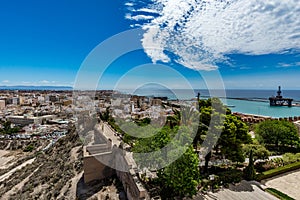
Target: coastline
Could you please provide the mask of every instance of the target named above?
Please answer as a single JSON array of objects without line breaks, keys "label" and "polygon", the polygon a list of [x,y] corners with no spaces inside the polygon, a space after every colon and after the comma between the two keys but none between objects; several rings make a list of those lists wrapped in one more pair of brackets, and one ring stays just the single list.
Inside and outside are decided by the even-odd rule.
[{"label": "coastline", "polygon": [[[217,98],[223,99],[227,99],[240,100],[247,101],[262,102],[268,102],[270,101],[266,98],[250,98],[234,97],[218,97]],[[300,107],[300,100],[295,100],[293,106]],[[203,96],[201,97],[210,98],[210,96],[209,96]]]},{"label": "coastline", "polygon": [[285,121],[294,122],[299,122],[300,120],[300,116],[288,117],[280,117],[280,118],[268,116],[258,115],[242,113],[237,112],[233,112],[234,115],[240,117],[243,122],[252,123],[257,123],[268,120],[274,120]]},{"label": "coastline", "polygon": [[[291,117],[300,116],[300,102],[298,96],[300,93],[300,91],[293,94],[296,99],[291,107],[285,106],[270,106],[269,99],[265,97],[270,94],[265,94],[261,91],[257,94],[252,94],[251,91],[247,91],[248,93],[238,94],[240,93],[234,94],[228,94],[232,96],[214,96],[220,99],[232,112],[243,113],[258,116],[276,118],[276,119],[283,118],[287,118]],[[194,96],[184,90],[177,91],[178,96],[174,96],[174,92],[173,94],[172,91],[164,90],[152,90],[150,91],[146,90],[141,93],[135,94],[134,95],[149,97],[160,97],[162,98],[167,97],[169,101],[195,101],[197,92],[200,92],[200,98],[203,99],[211,98],[208,92],[204,93],[203,91],[199,91],[195,90]],[[127,95],[131,95],[128,92]]]}]

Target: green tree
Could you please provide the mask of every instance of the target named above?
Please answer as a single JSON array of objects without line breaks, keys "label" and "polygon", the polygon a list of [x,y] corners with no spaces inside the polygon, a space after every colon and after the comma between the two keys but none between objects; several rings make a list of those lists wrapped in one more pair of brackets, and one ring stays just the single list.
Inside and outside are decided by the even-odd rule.
[{"label": "green tree", "polygon": [[165,126],[159,131],[151,137],[145,138],[141,138],[137,139],[135,144],[133,147],[133,152],[140,153],[152,152],[162,148],[169,143],[173,134],[174,134],[172,130],[167,126]]},{"label": "green tree", "polygon": [[27,146],[26,146],[23,151],[26,152],[32,152],[34,150],[34,146],[31,144]]},{"label": "green tree", "polygon": [[[213,115],[215,116],[219,116],[220,114],[219,113],[214,111],[211,106],[211,99],[207,99],[209,100],[200,100],[199,103],[199,111],[200,113],[199,124],[196,136],[195,137],[193,143],[196,148],[200,145],[205,141],[209,142],[207,143],[208,147],[206,147],[205,152],[206,152],[205,159],[205,167],[204,171],[206,172],[208,169],[208,165],[212,155],[211,150],[212,149],[214,144],[215,144],[214,131],[212,130],[209,131],[210,123],[212,118],[214,119]],[[217,128],[213,126],[212,128]]]},{"label": "green tree", "polygon": [[243,146],[243,151],[245,156],[248,157],[250,156],[250,152],[254,153],[253,154],[253,158],[255,162],[257,160],[260,159],[266,159],[270,156],[270,152],[265,148],[265,146],[257,144],[247,144]]},{"label": "green tree", "polygon": [[177,160],[166,168],[159,170],[158,174],[159,180],[162,190],[162,197],[168,197],[168,198],[176,196],[184,197],[185,196],[194,196],[197,192],[197,187],[200,179],[200,175],[198,167],[199,163],[198,156],[193,149],[191,145],[184,154]]},{"label": "green tree", "polygon": [[256,179],[255,178],[256,172],[254,167],[253,154],[252,150],[250,150],[249,162],[248,166],[244,169],[244,178],[249,181],[252,180]]},{"label": "green tree", "polygon": [[140,120],[135,120],[135,123],[139,126],[146,126],[150,124],[151,123],[151,119],[149,118],[144,118]]},{"label": "green tree", "polygon": [[20,128],[18,127],[11,128],[11,123],[10,121],[7,121],[3,122],[3,127],[4,128],[0,129],[0,133],[2,134],[6,134],[11,135],[16,133],[19,132]]},{"label": "green tree", "polygon": [[[133,146],[132,150],[134,153],[133,155],[137,163],[140,168],[145,168],[143,167],[155,169],[160,168],[172,162],[184,153],[186,149],[192,142],[191,133],[191,129],[185,126],[177,126],[172,129],[166,126],[159,130],[151,137],[145,138],[137,138]],[[142,153],[151,153],[146,155]]]},{"label": "green tree", "polygon": [[[231,110],[224,106],[220,100],[216,98],[205,100],[199,100],[200,121],[198,129],[197,134],[194,140],[194,146],[197,146],[204,141],[211,141],[209,145],[216,145],[213,149],[215,153],[222,155],[231,160],[235,162],[240,162],[244,161],[244,157],[242,149],[243,144],[251,142],[251,138],[248,132],[249,129],[247,125],[241,121],[241,119],[231,114]],[[213,151],[209,151],[205,157],[205,172],[208,168],[208,164],[210,160],[213,155]],[[215,138],[217,132],[221,132],[220,138]]]},{"label": "green tree", "polygon": [[[196,194],[200,176],[199,171],[199,161],[198,156],[194,151],[191,145],[192,141],[191,134],[192,128],[183,125],[181,126],[176,126],[171,129],[169,126],[165,126],[154,135],[148,138],[137,138],[132,149],[134,158],[141,169],[145,167],[158,169],[158,179],[156,180],[162,189],[162,196],[166,197],[181,196],[189,195],[190,196]],[[142,153],[149,153],[147,152],[152,152],[146,156]],[[167,167],[160,169],[160,166],[167,166]],[[178,160],[178,155],[181,155]],[[165,149],[166,145],[169,147]]]},{"label": "green tree", "polygon": [[294,148],[298,147],[300,142],[297,129],[293,123],[286,121],[271,120],[267,120],[258,124],[255,129],[255,133],[256,133],[259,142],[265,144],[267,148],[272,148],[270,147],[275,146],[278,151],[282,147],[294,147]]},{"label": "green tree", "polygon": [[176,114],[176,111],[174,116],[167,116],[166,122],[166,126],[169,126],[170,128],[174,128],[174,127],[179,125],[180,123],[180,115],[178,115],[178,111]]},{"label": "green tree", "polygon": [[225,156],[227,158],[234,162],[243,162],[245,158],[243,154],[242,147],[243,144],[246,144],[251,142],[251,138],[249,134],[248,133],[248,126],[244,123],[237,117],[233,115],[226,115],[222,133],[217,143],[217,151],[220,150],[221,154]]},{"label": "green tree", "polygon": [[109,122],[110,114],[110,110],[109,112],[110,107],[107,107],[104,113],[101,113],[100,111],[100,119],[107,122],[108,120]]}]

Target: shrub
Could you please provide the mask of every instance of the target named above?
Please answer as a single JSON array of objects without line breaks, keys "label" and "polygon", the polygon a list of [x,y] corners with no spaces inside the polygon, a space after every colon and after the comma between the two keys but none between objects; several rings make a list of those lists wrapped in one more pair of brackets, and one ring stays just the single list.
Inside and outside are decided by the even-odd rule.
[{"label": "shrub", "polygon": [[300,153],[295,154],[291,153],[287,153],[283,155],[282,159],[284,163],[284,164],[288,164],[296,162],[299,162],[300,160]]},{"label": "shrub", "polygon": [[23,151],[26,152],[32,152],[34,150],[34,146],[31,144],[26,147],[25,148]]},{"label": "shrub", "polygon": [[239,170],[235,169],[231,169],[233,170],[229,170],[215,174],[218,176],[218,182],[223,183],[221,184],[232,183],[237,183],[241,181],[243,176],[243,172]]},{"label": "shrub", "polygon": [[291,171],[295,170],[300,168],[300,162],[296,162],[296,163],[291,164],[280,167],[264,172],[257,177],[257,179],[258,181],[269,178],[285,173]]}]

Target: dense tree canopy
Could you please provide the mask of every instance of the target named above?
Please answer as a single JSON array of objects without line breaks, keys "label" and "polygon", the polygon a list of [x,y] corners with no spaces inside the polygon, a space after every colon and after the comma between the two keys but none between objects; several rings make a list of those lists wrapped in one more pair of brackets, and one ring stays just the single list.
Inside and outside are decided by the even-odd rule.
[{"label": "dense tree canopy", "polygon": [[[213,151],[206,147],[209,151],[205,158],[207,167],[208,162],[213,154],[217,154],[236,162],[244,161],[244,154],[242,148],[243,144],[250,143],[252,139],[248,133],[248,126],[237,117],[231,114],[231,111],[218,99],[215,98],[206,100],[200,100],[198,111],[193,107],[185,107],[175,110],[176,115],[167,118],[166,124],[163,128],[152,126],[146,123],[141,126],[131,124],[138,122],[122,123],[117,124],[126,132],[130,133],[135,137],[130,139],[134,158],[141,169],[147,167],[153,169],[158,169],[159,182],[163,190],[163,194],[170,196],[169,194],[183,196],[187,195],[191,196],[197,192],[196,187],[199,181],[199,161],[198,156],[191,145],[203,147],[202,145],[203,141],[211,141],[206,143],[207,146],[211,145]],[[161,164],[167,167],[160,168]],[[133,135],[132,133],[138,133]]]},{"label": "dense tree canopy", "polygon": [[267,120],[258,124],[256,127],[255,132],[258,138],[259,142],[260,142],[264,144],[268,147],[274,146],[278,149],[281,147],[287,146],[292,147],[298,147],[300,143],[299,137],[297,129],[293,123],[286,121],[271,120]]},{"label": "dense tree canopy", "polygon": [[198,156],[193,149],[191,145],[184,154],[178,159],[173,163],[167,167],[163,169],[159,170],[158,175],[161,185],[162,191],[162,196],[169,197],[180,196],[182,197],[186,195],[191,196],[195,195],[197,192],[197,186],[200,179],[200,175],[198,167],[199,163]]},{"label": "dense tree canopy", "polygon": [[228,159],[235,162],[243,162],[245,158],[243,154],[242,148],[242,144],[246,144],[251,142],[251,138],[249,134],[248,133],[248,126],[240,120],[240,119],[233,115],[226,115],[223,130],[217,144],[217,147],[219,147],[222,155],[223,155]]},{"label": "dense tree canopy", "polygon": [[[168,126],[164,126],[161,130],[157,130],[157,133],[151,137],[145,138],[140,138],[136,139],[132,149],[134,153],[133,155],[136,161],[140,168],[147,168],[158,169],[167,165],[173,162],[182,155],[185,151],[192,143],[192,139],[190,135],[192,131],[188,127],[184,126],[177,126],[172,129]],[[147,152],[149,154],[143,154]]]},{"label": "dense tree canopy", "polygon": [[[244,123],[237,117],[231,114],[231,111],[227,108],[222,103],[219,99],[214,98],[212,99],[204,100],[200,100],[199,104],[200,116],[200,121],[199,126],[198,133],[194,140],[194,146],[201,144],[207,137],[213,137],[213,133],[218,136],[217,132],[221,132],[221,134],[217,141],[213,140],[212,143],[214,145],[214,151],[218,154],[220,154],[230,160],[236,162],[240,162],[244,161],[244,155],[242,149],[242,145],[246,144],[251,142],[251,138],[248,132],[248,126]],[[212,155],[212,151],[206,155],[206,170],[208,166],[208,162]]]},{"label": "dense tree canopy", "polygon": [[[136,138],[135,142],[132,148],[134,158],[141,169],[145,167],[154,169],[158,169],[158,183],[162,190],[161,195],[166,197],[183,196],[187,195],[190,196],[196,194],[200,176],[199,171],[199,160],[197,155],[191,145],[193,140],[193,135],[195,118],[197,118],[197,111],[186,108],[183,108],[179,116],[173,118],[172,126],[167,125],[160,129],[159,128],[147,127],[152,130],[156,130],[156,134],[151,137],[140,138]],[[180,122],[176,120],[180,118]],[[162,169],[161,166],[165,166]],[[150,154],[143,154],[148,153]]]}]

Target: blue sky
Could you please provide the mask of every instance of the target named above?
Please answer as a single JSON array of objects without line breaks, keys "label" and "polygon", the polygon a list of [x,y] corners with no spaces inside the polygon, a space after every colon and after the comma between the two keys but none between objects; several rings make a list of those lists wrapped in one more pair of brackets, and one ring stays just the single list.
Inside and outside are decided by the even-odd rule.
[{"label": "blue sky", "polygon": [[[142,50],[137,51],[122,55],[111,64],[102,77],[99,88],[114,88],[116,84],[122,77],[127,76],[127,82],[122,83],[122,88],[135,87],[137,82],[146,79],[158,83],[165,80],[176,89],[184,86],[176,77],[166,72],[150,70],[152,62],[164,65],[176,70],[189,81],[194,88],[206,88],[201,74],[214,74],[217,70],[221,74],[226,88],[245,89],[276,89],[279,84],[286,89],[300,89],[299,79],[300,69],[300,33],[299,6],[297,0],[288,0],[284,3],[274,0],[267,3],[263,1],[255,1],[256,5],[252,6],[254,1],[238,0],[225,6],[219,1],[213,4],[205,4],[190,0],[183,1],[179,0],[168,1],[154,0],[141,1],[101,0],[91,0],[87,1],[77,0],[70,1],[47,0],[43,1],[33,0],[5,0],[0,2],[0,85],[65,85],[72,86],[76,81],[77,74],[84,60],[95,47],[110,37],[123,31],[135,28],[144,28],[144,33],[137,40],[141,40]],[[137,66],[149,64],[143,71],[128,73]],[[107,51],[114,51],[115,46]]]}]

